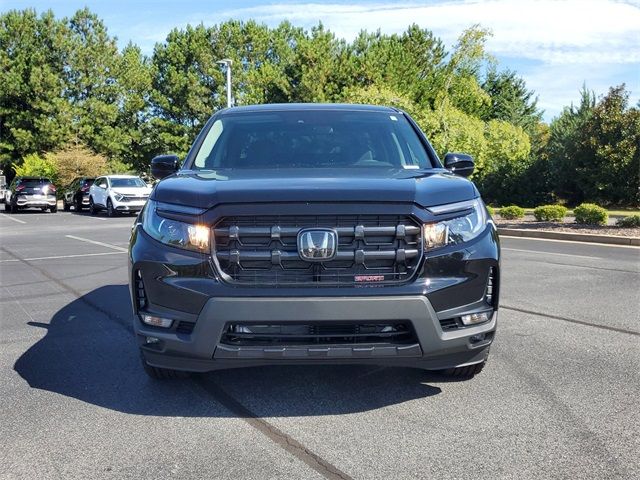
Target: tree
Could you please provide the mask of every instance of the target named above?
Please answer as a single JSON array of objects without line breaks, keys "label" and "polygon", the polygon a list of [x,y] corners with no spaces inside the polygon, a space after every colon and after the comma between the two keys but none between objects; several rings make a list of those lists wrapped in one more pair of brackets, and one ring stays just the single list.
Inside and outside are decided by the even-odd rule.
[{"label": "tree", "polygon": [[[229,57],[233,62],[233,94],[236,105],[281,102],[349,102],[393,105],[409,112],[423,129],[439,154],[460,150],[474,155],[477,168],[473,176],[486,198],[501,203],[516,202],[529,205],[555,200],[577,203],[587,200],[620,204],[638,203],[638,113],[640,106],[629,107],[625,87],[616,87],[596,103],[594,94],[584,89],[579,105],[567,107],[548,127],[542,121],[536,98],[516,72],[500,69],[485,48],[491,32],[476,25],[462,32],[450,53],[432,32],[413,24],[400,34],[362,31],[351,43],[340,39],[320,23],[307,31],[286,21],[274,28],[251,21],[228,21],[212,26],[196,25],[172,30],[148,58],[131,42],[120,51],[102,20],[85,7],[69,18],[56,19],[50,11],[37,16],[34,10],[10,11],[0,15],[0,167],[18,167],[31,153],[44,160],[59,159],[64,178],[80,170],[69,150],[80,144],[84,156],[96,155],[105,171],[146,171],[154,154],[173,152],[183,156],[211,114],[226,106],[225,74],[217,61]],[[30,156],[30,165],[40,164]]]},{"label": "tree", "polygon": [[120,60],[115,38],[109,36],[105,25],[95,14],[85,8],[76,12],[68,21],[70,43],[67,73],[67,86],[65,95],[72,107],[74,119],[73,124],[73,134],[95,151],[110,157],[120,157],[127,139],[119,122],[119,111],[122,101],[116,76]]},{"label": "tree", "polygon": [[295,52],[294,63],[295,67],[291,68],[288,73],[292,74],[291,82],[293,86],[292,93],[292,101],[315,102],[327,102],[336,101],[345,85],[344,79],[341,73],[342,67],[340,62],[345,60],[342,54],[346,47],[344,40],[338,40],[332,32],[326,30],[321,23],[311,29],[311,34],[300,37]]},{"label": "tree", "polygon": [[33,9],[19,11],[12,10],[0,16],[0,167],[5,169],[12,164],[19,165],[23,158],[32,153],[42,153],[58,146],[69,138],[72,117],[70,108],[63,95],[67,85],[65,77],[68,29],[63,22],[55,19],[50,10],[38,17]]},{"label": "tree", "polygon": [[137,47],[129,44],[121,54],[102,21],[87,9],[77,11],[70,19],[56,20],[50,10],[38,17],[33,10],[11,11],[0,16],[0,85],[0,128],[3,134],[0,140],[0,161],[7,165],[18,165],[27,154],[57,151],[73,138],[84,143],[92,150],[115,160],[130,161],[143,170],[152,150],[148,129],[150,76],[148,62]]},{"label": "tree", "polygon": [[152,92],[151,97],[153,117],[151,121],[154,134],[153,141],[167,152],[174,152],[180,155],[185,154],[198,131],[213,112],[224,105],[223,95],[224,78],[220,68],[215,62],[222,57],[215,54],[211,43],[221,36],[217,28],[210,31],[202,25],[195,27],[188,26],[185,30],[174,29],[169,34],[165,43],[156,44],[152,59]]},{"label": "tree", "polygon": [[621,205],[640,205],[640,110],[636,108],[629,108],[629,95],[624,84],[610,88],[608,93],[596,104],[579,135],[579,150],[577,175],[586,199],[602,203]]},{"label": "tree", "polygon": [[495,68],[490,68],[482,84],[482,88],[490,97],[490,102],[483,110],[481,116],[485,121],[494,120],[502,120],[521,127],[530,135],[534,134],[537,127],[541,120],[543,112],[537,109],[537,97],[534,97],[534,92],[527,89],[524,80],[516,75],[516,73],[508,70],[498,73]]},{"label": "tree", "polygon": [[348,103],[392,106],[403,110],[414,115],[418,111],[416,105],[411,100],[400,94],[388,88],[380,87],[374,85],[367,87],[356,87],[345,89],[342,93],[341,101]]},{"label": "tree", "polygon": [[480,177],[485,167],[485,161],[487,157],[487,144],[484,132],[485,128],[484,122],[452,106],[449,102],[445,102],[441,107],[434,111],[424,111],[418,117],[419,124],[430,140],[438,154],[442,156],[448,152],[463,152],[474,156],[476,167],[474,178]]},{"label": "tree", "polygon": [[388,88],[401,94],[422,107],[433,108],[438,88],[438,78],[443,68],[446,52],[442,41],[434,36],[433,33],[414,24],[401,34],[384,35],[379,31],[373,33],[362,31],[352,44],[345,46],[351,67],[346,72],[351,78],[345,82],[351,87],[365,87],[373,85]]},{"label": "tree", "polygon": [[550,135],[548,147],[549,165],[550,176],[554,193],[558,199],[574,205],[581,203],[585,200],[583,186],[576,173],[580,165],[593,160],[585,157],[579,146],[581,142],[580,138],[595,105],[595,94],[583,86],[579,105],[566,107],[559,116],[553,120],[550,126]]},{"label": "tree", "polygon": [[522,128],[500,120],[491,120],[486,125],[485,135],[486,141],[486,160],[483,167],[478,176],[479,188],[488,201],[500,204],[513,203],[529,203],[530,199],[523,195],[523,186],[527,181],[523,174],[527,170],[530,151],[530,143],[529,138]]},{"label": "tree", "polygon": [[74,142],[64,146],[63,148],[55,152],[47,154],[44,158],[54,167],[56,180],[60,186],[68,185],[73,179],[79,176],[86,176],[95,177],[105,174],[107,167],[107,161],[105,157],[94,153],[84,144],[78,142]]},{"label": "tree", "polygon": [[572,204],[576,204],[588,201],[617,205],[638,205],[640,201],[640,109],[636,107],[629,107],[629,96],[624,84],[610,89],[607,95],[596,102],[594,93],[582,88],[580,106],[566,108],[559,117],[552,122],[548,151],[553,190],[560,197]]},{"label": "tree", "polygon": [[301,39],[304,35],[304,31],[285,21],[274,29],[269,29],[262,25],[258,25],[253,22],[248,22],[246,26],[247,38],[251,45],[246,45],[253,63],[246,62],[243,66],[246,81],[242,82],[246,90],[239,96],[238,101],[242,104],[283,103],[291,101],[294,96],[294,72],[296,68],[296,50]]},{"label": "tree", "polygon": [[490,31],[482,28],[477,24],[462,33],[439,77],[438,88],[439,103],[442,107],[446,101],[455,107],[470,115],[479,116],[490,102],[490,97],[480,86],[479,80],[483,66],[495,62],[494,58],[486,52],[485,47],[486,42],[491,35]]},{"label": "tree", "polygon": [[22,160],[20,164],[13,164],[13,168],[17,176],[40,176],[48,178],[55,184],[57,181],[57,172],[56,165],[52,162],[50,158],[44,157],[34,153],[25,156]]},{"label": "tree", "polygon": [[123,50],[118,60],[116,75],[118,88],[119,104],[118,114],[116,122],[122,134],[122,141],[117,151],[112,153],[114,158],[126,162],[141,172],[147,170],[151,158],[156,154],[161,152],[151,140],[152,135],[150,101],[152,79],[149,61],[141,52],[140,48],[130,43]]}]

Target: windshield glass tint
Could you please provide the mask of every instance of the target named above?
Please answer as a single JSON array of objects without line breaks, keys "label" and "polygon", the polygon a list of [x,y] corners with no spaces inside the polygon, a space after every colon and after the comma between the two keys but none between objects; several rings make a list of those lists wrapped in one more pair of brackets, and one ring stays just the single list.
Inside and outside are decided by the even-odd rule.
[{"label": "windshield glass tint", "polygon": [[111,178],[111,185],[113,188],[124,187],[146,187],[147,185],[139,178]]},{"label": "windshield glass tint", "polygon": [[258,168],[386,168],[405,169],[432,168],[429,158],[415,131],[403,115],[391,112],[317,111],[284,111],[232,115],[219,118],[210,128],[191,167],[195,169]]}]

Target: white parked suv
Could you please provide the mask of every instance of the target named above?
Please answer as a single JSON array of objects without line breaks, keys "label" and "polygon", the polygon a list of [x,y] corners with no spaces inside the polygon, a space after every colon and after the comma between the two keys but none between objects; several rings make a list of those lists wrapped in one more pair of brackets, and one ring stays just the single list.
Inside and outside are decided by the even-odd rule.
[{"label": "white parked suv", "polygon": [[89,195],[89,208],[92,215],[97,214],[99,210],[105,210],[110,217],[114,216],[118,213],[124,213],[139,212],[145,204],[151,192],[151,188],[139,177],[130,175],[110,175],[106,176],[98,177],[90,188]]}]

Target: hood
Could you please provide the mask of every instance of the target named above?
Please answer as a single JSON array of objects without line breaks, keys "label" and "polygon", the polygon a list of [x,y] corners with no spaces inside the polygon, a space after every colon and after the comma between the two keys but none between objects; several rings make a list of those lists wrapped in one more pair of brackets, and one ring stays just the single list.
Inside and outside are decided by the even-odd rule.
[{"label": "hood", "polygon": [[207,209],[219,204],[230,203],[298,202],[390,202],[413,203],[426,207],[472,199],[478,195],[476,188],[470,181],[441,169],[427,171],[379,169],[342,169],[330,171],[326,169],[257,170],[182,171],[164,179],[157,184],[151,196],[152,200]]}]

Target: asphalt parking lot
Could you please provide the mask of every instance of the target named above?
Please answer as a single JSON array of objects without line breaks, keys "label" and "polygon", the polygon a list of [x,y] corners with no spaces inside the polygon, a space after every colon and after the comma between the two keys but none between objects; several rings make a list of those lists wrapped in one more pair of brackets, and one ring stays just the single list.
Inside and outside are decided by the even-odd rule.
[{"label": "asphalt parking lot", "polygon": [[365,367],[269,367],[218,372],[186,380],[153,382],[142,371],[130,326],[131,312],[126,280],[126,246],[133,217],[107,218],[64,212],[45,214],[33,211],[12,215],[0,214],[0,478],[295,478],[366,479],[389,478],[640,478],[640,248],[509,238],[503,238],[503,274],[498,335],[486,370],[470,381],[450,381],[437,375],[412,369]]}]

